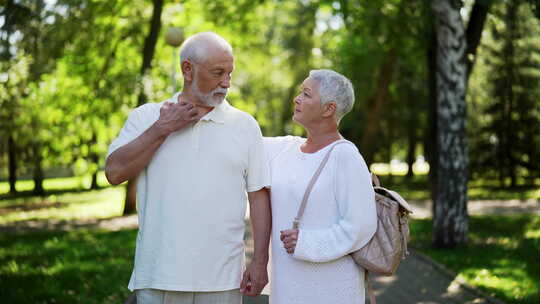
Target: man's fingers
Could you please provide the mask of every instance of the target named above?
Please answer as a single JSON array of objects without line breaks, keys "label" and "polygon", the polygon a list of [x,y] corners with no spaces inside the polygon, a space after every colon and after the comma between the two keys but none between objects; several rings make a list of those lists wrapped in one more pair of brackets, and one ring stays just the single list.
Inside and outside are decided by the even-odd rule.
[{"label": "man's fingers", "polygon": [[189,103],[186,103],[179,105],[187,109],[188,110],[190,110],[194,108],[193,104]]},{"label": "man's fingers", "polygon": [[249,278],[248,271],[245,271],[243,275],[243,276],[240,287],[240,292],[243,293],[246,291],[247,285]]},{"label": "man's fingers", "polygon": [[251,287],[247,294],[249,296],[256,296],[260,294],[264,286],[261,287],[258,283],[258,285],[255,285],[251,286]]}]

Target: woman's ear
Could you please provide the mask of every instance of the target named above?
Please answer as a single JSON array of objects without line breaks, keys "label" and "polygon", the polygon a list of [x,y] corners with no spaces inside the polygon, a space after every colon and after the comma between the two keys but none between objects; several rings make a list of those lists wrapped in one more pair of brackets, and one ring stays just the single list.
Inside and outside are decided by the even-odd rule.
[{"label": "woman's ear", "polygon": [[323,117],[331,117],[335,115],[337,108],[336,102],[332,101],[325,104],[324,103]]},{"label": "woman's ear", "polygon": [[181,63],[181,68],[184,79],[189,82],[192,82],[194,77],[194,73],[192,63],[187,60],[186,60]]}]

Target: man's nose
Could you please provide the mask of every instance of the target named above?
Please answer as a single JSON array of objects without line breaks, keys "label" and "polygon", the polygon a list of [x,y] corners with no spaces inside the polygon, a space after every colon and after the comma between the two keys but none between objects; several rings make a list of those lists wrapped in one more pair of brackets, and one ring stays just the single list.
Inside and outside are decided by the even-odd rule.
[{"label": "man's nose", "polygon": [[227,90],[230,86],[231,77],[229,76],[228,76],[220,82],[220,86],[223,88],[227,88]]}]

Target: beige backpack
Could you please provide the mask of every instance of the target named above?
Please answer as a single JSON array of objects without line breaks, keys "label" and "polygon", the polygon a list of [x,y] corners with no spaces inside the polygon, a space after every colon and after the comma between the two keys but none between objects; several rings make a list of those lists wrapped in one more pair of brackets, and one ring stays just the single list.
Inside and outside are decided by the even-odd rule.
[{"label": "beige backpack", "polygon": [[367,271],[382,275],[389,276],[394,274],[401,260],[408,256],[407,244],[409,237],[408,217],[412,210],[408,203],[397,193],[391,190],[381,187],[378,179],[376,175],[372,174],[372,180],[374,185],[377,214],[377,229],[373,237],[365,246],[351,254],[356,263],[366,269]]},{"label": "beige backpack", "polygon": [[[375,192],[375,198],[377,214],[377,228],[375,234],[367,244],[360,249],[350,254],[355,262],[366,270],[366,275],[365,280],[368,286],[368,291],[371,304],[376,304],[375,297],[368,278],[369,272],[387,276],[393,275],[402,259],[408,255],[407,244],[409,237],[408,217],[412,210],[409,204],[397,193],[391,190],[381,187],[378,179],[376,175],[372,174],[372,180]],[[345,143],[353,144],[347,141],[339,141],[332,146],[325,156],[316,172],[314,174],[304,194],[297,216],[293,222],[293,228],[298,229],[300,220],[304,212],[307,202],[310,193],[322,170],[326,164],[332,151],[337,145]]]},{"label": "beige backpack", "polygon": [[360,249],[352,253],[351,256],[356,263],[366,269],[365,281],[367,285],[368,294],[370,298],[370,304],[376,304],[375,296],[369,278],[369,271],[380,275],[389,276],[393,275],[397,269],[401,260],[408,256],[407,243],[409,240],[409,233],[408,218],[412,211],[410,206],[398,193],[380,186],[380,183],[376,175],[372,173],[372,180],[374,185],[377,216],[377,228],[375,234],[367,244]]}]

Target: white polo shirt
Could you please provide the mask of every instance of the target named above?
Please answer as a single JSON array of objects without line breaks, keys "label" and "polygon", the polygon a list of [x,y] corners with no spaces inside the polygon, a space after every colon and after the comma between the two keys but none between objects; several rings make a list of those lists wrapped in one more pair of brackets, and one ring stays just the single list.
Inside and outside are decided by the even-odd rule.
[{"label": "white polo shirt", "polygon": [[[137,200],[139,227],[136,243],[135,264],[129,284],[129,290],[148,288],[181,291],[221,291],[239,288],[242,274],[245,268],[243,239],[245,226],[244,219],[247,201],[246,191],[253,192],[269,185],[269,174],[264,154],[261,131],[256,121],[252,116],[233,107],[225,100],[220,106],[216,107],[198,122],[168,136],[153,157],[150,163],[140,174],[137,185]],[[159,118],[161,103],[147,103],[132,111],[118,137],[110,145],[108,155],[139,136]],[[176,102],[179,93],[167,101]]]}]

